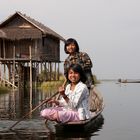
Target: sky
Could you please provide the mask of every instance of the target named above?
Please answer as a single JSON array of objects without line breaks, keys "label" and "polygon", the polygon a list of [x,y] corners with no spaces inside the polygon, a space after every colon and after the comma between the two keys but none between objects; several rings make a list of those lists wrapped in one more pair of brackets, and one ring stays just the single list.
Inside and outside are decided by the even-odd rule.
[{"label": "sky", "polygon": [[[140,62],[139,64],[140,56],[140,0],[5,0],[1,0],[0,9],[1,9],[0,16],[0,22],[4,21],[11,15],[18,11],[29,16],[42,23],[56,32],[62,36],[66,39],[71,38],[75,38],[80,46],[80,51],[87,52],[92,60],[93,66],[92,70],[93,74],[97,76],[98,79],[120,79],[118,78],[127,79],[140,79]],[[60,53],[61,57],[62,62],[67,56],[64,52],[64,45],[65,44],[61,43],[61,49]],[[60,69],[63,73],[63,64]]]}]

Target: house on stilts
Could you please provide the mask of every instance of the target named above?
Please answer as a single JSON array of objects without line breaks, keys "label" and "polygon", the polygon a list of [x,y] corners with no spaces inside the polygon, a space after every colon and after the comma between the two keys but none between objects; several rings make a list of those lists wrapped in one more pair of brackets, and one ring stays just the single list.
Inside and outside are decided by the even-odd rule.
[{"label": "house on stilts", "polygon": [[61,63],[60,58],[60,41],[64,42],[65,40],[64,38],[54,31],[41,23],[24,14],[20,12],[15,12],[15,13],[6,19],[5,21],[1,22],[0,27],[0,82],[9,83],[14,87],[16,87],[16,86],[21,88],[25,86],[26,82],[30,83],[30,87],[31,87],[33,82],[38,82],[38,78],[39,74],[43,71],[47,72],[45,79],[48,80],[59,80],[59,64]]}]

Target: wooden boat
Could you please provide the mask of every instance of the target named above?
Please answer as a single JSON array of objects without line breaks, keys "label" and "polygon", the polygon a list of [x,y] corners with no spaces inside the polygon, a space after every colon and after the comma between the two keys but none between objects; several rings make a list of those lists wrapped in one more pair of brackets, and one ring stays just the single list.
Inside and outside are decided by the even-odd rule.
[{"label": "wooden boat", "polygon": [[123,80],[119,79],[118,82],[123,83],[140,83],[140,80],[133,80],[127,79]]},{"label": "wooden boat", "polygon": [[80,133],[85,132],[83,133],[88,132],[90,131],[92,126],[96,123],[101,116],[99,115],[101,115],[101,111],[100,110],[97,114],[94,112],[92,117],[90,119],[82,121],[76,122],[70,122],[63,124],[58,124],[58,123],[55,125],[56,133],[65,132],[74,132],[78,133],[76,132],[82,132]]},{"label": "wooden boat", "polygon": [[93,95],[88,99],[91,99],[92,103],[94,106],[96,110],[93,112],[91,112],[91,118],[83,121],[75,122],[62,123],[58,123],[50,121],[47,121],[46,126],[48,129],[50,131],[56,134],[67,134],[67,132],[71,134],[74,133],[72,134],[76,133],[76,135],[79,131],[81,135],[82,132],[85,132],[82,134],[87,134],[92,133],[90,132],[98,129],[99,126],[100,128],[102,124],[103,125],[104,120],[102,114],[102,112],[104,108],[103,98],[99,91],[94,87],[94,88],[91,93]]},{"label": "wooden boat", "polygon": [[76,134],[77,136],[78,132],[81,136],[81,133],[86,135],[90,133],[91,133],[96,130],[97,131],[102,126],[104,122],[104,117],[103,119],[102,112],[104,107],[103,105],[102,109],[96,112],[92,112],[92,117],[89,119],[82,121],[76,122],[60,123],[52,122],[48,121],[46,124],[46,126],[49,130],[50,131],[56,134],[60,134],[58,135],[64,134],[66,135],[71,134],[69,135]]}]

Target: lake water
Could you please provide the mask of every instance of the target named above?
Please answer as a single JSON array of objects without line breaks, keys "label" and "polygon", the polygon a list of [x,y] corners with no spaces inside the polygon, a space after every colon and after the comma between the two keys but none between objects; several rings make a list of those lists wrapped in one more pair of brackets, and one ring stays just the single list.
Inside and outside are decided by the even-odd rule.
[{"label": "lake water", "polygon": [[46,98],[46,93],[42,93],[38,91],[33,95],[32,102],[29,99],[29,92],[20,94],[16,92],[11,92],[8,94],[0,94],[0,139],[5,140],[3,139],[11,140],[11,139],[15,140],[26,139],[41,140],[45,139],[54,140],[61,140],[65,139],[72,140],[110,140],[135,140],[139,139],[140,135],[140,119],[139,121],[140,115],[139,107],[140,97],[140,83],[126,83],[121,84],[115,81],[111,82],[103,82],[96,87],[101,92],[104,99],[105,107],[102,114],[104,119],[103,123],[98,130],[94,130],[90,136],[86,136],[84,137],[78,136],[62,137],[58,137],[53,134],[48,134],[42,118],[40,118],[39,113],[43,107],[41,107],[31,115],[27,118],[24,119],[18,124],[14,127],[13,132],[7,129],[14,124],[18,120],[28,112],[29,112],[36,106],[41,103],[42,100]]}]

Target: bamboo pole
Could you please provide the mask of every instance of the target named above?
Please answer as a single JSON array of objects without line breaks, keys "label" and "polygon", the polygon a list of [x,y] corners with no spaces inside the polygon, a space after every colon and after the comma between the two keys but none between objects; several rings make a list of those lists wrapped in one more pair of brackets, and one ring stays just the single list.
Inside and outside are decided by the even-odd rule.
[{"label": "bamboo pole", "polygon": [[[5,51],[5,44],[3,40],[3,48],[4,60],[6,56]],[[4,62],[4,79],[6,79],[6,73],[5,70],[6,72],[5,64]],[[5,85],[5,80],[4,82],[4,87]]]},{"label": "bamboo pole", "polygon": [[[14,44],[13,51],[13,62],[12,75],[12,82],[14,86],[15,84],[15,46]],[[14,87],[13,86],[13,88],[14,88]]]},{"label": "bamboo pole", "polygon": [[32,110],[32,57],[31,44],[29,47],[30,61],[30,110]]}]

